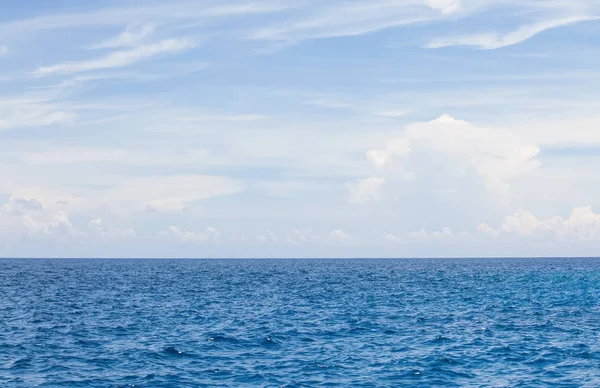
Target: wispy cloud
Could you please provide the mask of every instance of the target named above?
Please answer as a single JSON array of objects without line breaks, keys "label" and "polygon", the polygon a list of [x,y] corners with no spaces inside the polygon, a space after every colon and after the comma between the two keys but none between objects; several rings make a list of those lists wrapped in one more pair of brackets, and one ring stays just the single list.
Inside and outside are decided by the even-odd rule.
[{"label": "wispy cloud", "polygon": [[472,46],[484,49],[496,49],[521,43],[547,30],[572,24],[579,22],[597,19],[598,17],[586,16],[580,17],[570,17],[544,21],[522,26],[515,30],[504,34],[497,32],[468,35],[436,39],[426,44],[425,48],[440,48],[454,46]]},{"label": "wispy cloud", "polygon": [[124,31],[115,37],[91,46],[91,49],[115,48],[124,47],[129,47],[138,45],[142,40],[152,34],[156,26],[155,24],[146,24],[138,28],[134,28],[130,26]]},{"label": "wispy cloud", "polygon": [[0,33],[29,33],[33,31],[75,28],[92,28],[100,26],[109,26],[130,25],[138,23],[153,22],[157,23],[190,20],[197,22],[218,17],[223,18],[241,15],[248,15],[277,12],[291,7],[280,1],[264,0],[251,3],[238,1],[222,2],[217,5],[209,6],[205,2],[193,3],[186,1],[177,1],[161,4],[151,4],[134,6],[105,8],[97,9],[87,12],[78,12],[51,14],[3,23],[0,23]]},{"label": "wispy cloud", "polygon": [[430,21],[446,17],[459,9],[459,2],[447,0],[413,1],[404,1],[376,0],[363,3],[349,2],[332,4],[328,3],[308,10],[308,15],[294,22],[288,22],[276,24],[258,29],[250,34],[251,39],[292,41],[297,40],[360,35],[387,28]]},{"label": "wispy cloud", "polygon": [[265,120],[268,117],[263,115],[257,114],[235,114],[233,115],[208,115],[186,116],[177,118],[178,121],[193,122],[206,122],[225,121],[238,122]]},{"label": "wispy cloud", "polygon": [[38,68],[33,74],[42,76],[45,75],[75,73],[96,70],[114,68],[125,67],[161,54],[171,54],[187,50],[196,46],[196,43],[186,39],[168,39],[157,43],[146,45],[142,45],[129,50],[115,51],[103,57],[89,60],[74,62],[70,62],[43,67]]}]

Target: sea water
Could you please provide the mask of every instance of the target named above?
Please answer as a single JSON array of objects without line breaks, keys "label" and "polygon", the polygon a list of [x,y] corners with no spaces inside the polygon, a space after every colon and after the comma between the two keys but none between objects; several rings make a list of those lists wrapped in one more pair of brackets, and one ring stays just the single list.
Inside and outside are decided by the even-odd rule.
[{"label": "sea water", "polygon": [[0,260],[0,387],[234,387],[257,386],[287,387],[510,386],[600,386],[600,259],[589,259],[247,260]]}]

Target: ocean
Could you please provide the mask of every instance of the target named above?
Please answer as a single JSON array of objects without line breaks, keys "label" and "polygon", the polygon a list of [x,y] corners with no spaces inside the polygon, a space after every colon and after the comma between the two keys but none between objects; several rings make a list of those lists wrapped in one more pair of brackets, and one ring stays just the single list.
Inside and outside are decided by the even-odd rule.
[{"label": "ocean", "polygon": [[537,387],[600,387],[600,259],[556,259],[245,260],[174,260],[0,259],[0,387],[353,387]]}]

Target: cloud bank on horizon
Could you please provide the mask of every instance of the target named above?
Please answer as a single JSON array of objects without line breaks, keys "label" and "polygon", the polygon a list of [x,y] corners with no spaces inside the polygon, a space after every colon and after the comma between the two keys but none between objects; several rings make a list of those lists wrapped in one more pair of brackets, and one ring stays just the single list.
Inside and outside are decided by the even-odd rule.
[{"label": "cloud bank on horizon", "polygon": [[337,0],[256,0],[98,1],[91,4],[68,0],[57,5],[38,0],[11,5],[0,18],[0,257],[359,257],[596,255],[600,246],[600,139],[600,38],[600,3],[583,0],[379,0],[359,1]]}]

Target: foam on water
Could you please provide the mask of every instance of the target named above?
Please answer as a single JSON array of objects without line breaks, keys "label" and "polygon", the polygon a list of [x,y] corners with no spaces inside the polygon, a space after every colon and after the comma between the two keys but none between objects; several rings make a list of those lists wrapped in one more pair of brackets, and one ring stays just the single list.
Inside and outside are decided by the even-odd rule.
[{"label": "foam on water", "polygon": [[0,385],[8,387],[132,387],[243,386],[573,386],[600,386],[600,259],[467,259],[455,260],[0,260]]}]

